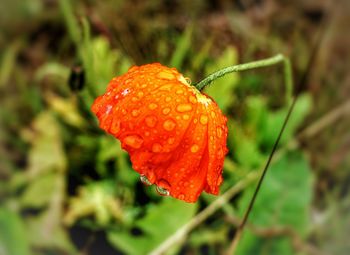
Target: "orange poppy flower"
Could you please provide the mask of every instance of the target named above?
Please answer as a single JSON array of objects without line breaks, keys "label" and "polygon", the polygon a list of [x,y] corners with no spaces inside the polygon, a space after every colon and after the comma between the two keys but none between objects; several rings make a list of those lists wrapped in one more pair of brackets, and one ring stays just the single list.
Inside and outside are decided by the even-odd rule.
[{"label": "orange poppy flower", "polygon": [[184,77],[174,68],[165,67],[158,63],[131,67],[126,74],[111,79],[105,94],[97,98],[92,106],[92,110],[99,119],[100,127],[120,140],[123,148],[129,153],[133,168],[141,174],[141,180],[148,185],[155,184],[159,193],[163,195],[169,195],[187,202],[195,202],[203,190],[209,193],[217,195],[219,191],[219,187],[222,182],[222,169],[225,155],[227,151],[226,145],[227,135],[227,120],[215,102],[208,96],[199,92],[195,87],[190,85]]}]

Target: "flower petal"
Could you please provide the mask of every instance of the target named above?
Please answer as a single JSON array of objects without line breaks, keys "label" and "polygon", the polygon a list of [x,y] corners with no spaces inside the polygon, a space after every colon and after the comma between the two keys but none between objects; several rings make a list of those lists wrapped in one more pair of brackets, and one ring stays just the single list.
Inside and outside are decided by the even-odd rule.
[{"label": "flower petal", "polygon": [[[212,194],[217,194],[221,180],[221,174],[224,156],[226,152],[226,140],[227,136],[226,119],[214,101],[188,84],[181,74],[175,68],[168,68],[156,63],[137,67],[133,67],[124,75],[114,78],[109,84],[106,93],[95,100],[92,110],[99,119],[101,128],[113,135],[121,141],[122,148],[129,152],[133,168],[148,180],[148,184],[156,184],[162,194],[169,194],[179,199],[189,202],[195,202],[203,189]],[[222,127],[222,132],[216,130]]]}]

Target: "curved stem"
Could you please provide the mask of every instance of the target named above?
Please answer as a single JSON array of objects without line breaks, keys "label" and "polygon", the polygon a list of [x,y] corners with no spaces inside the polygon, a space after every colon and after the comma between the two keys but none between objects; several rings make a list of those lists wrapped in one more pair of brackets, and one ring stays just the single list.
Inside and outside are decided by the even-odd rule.
[{"label": "curved stem", "polygon": [[282,63],[284,67],[284,75],[286,90],[286,102],[289,103],[291,102],[292,86],[293,83],[292,78],[292,73],[291,66],[290,62],[288,58],[281,54],[278,54],[272,57],[264,59],[243,64],[236,65],[225,68],[211,74],[201,81],[193,85],[200,91],[217,79],[227,74],[234,72],[244,71],[264,67],[266,67]]}]

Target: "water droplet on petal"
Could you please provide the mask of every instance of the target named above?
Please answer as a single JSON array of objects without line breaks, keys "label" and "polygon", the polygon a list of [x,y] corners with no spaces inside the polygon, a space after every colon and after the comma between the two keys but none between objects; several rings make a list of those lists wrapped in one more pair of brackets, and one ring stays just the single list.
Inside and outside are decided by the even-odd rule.
[{"label": "water droplet on petal", "polygon": [[124,96],[126,95],[129,94],[130,90],[129,89],[125,89],[120,93]]},{"label": "water droplet on petal", "polygon": [[206,125],[208,122],[208,117],[205,115],[201,115],[200,118],[200,123],[204,125]]},{"label": "water droplet on petal", "polygon": [[152,128],[156,126],[157,120],[158,119],[154,116],[148,116],[145,118],[145,122],[147,126]]},{"label": "water droplet on petal", "polygon": [[198,152],[199,148],[200,147],[196,144],[195,144],[193,145],[192,145],[190,149],[192,153],[194,153]]},{"label": "water droplet on petal", "polygon": [[210,113],[212,118],[215,118],[216,115],[214,111],[210,111],[212,112]]},{"label": "water droplet on petal", "polygon": [[222,134],[223,132],[221,127],[217,127],[217,131],[216,129],[217,133],[217,137],[220,138],[222,137]]},{"label": "water droplet on petal", "polygon": [[194,104],[197,103],[197,100],[195,96],[191,95],[189,97],[189,101]]},{"label": "water droplet on petal", "polygon": [[142,146],[143,142],[143,140],[140,136],[136,135],[129,135],[131,136],[127,136],[123,139],[123,143],[124,143],[129,146],[133,148],[138,149]]},{"label": "water droplet on petal", "polygon": [[181,89],[178,89],[178,91],[177,89],[175,93],[178,94],[183,94],[185,92]]},{"label": "water droplet on petal", "polygon": [[219,148],[217,154],[218,158],[220,158],[220,159],[224,156],[224,152],[222,148]]},{"label": "water droplet on petal", "polygon": [[112,124],[110,128],[110,132],[113,134],[117,134],[120,130],[121,126],[121,124],[118,118],[116,117],[114,117],[113,120]]},{"label": "water droplet on petal", "polygon": [[149,109],[152,110],[156,109],[158,106],[158,105],[154,103],[150,103],[148,106]]},{"label": "water droplet on petal", "polygon": [[176,108],[177,111],[180,112],[185,112],[190,111],[192,110],[192,106],[189,104],[179,104]]},{"label": "water droplet on petal", "polygon": [[148,186],[152,185],[152,184],[145,175],[140,175],[140,179],[142,183]]},{"label": "water droplet on petal", "polygon": [[170,91],[171,89],[171,85],[167,84],[169,85],[164,85],[160,87],[159,86],[159,90],[164,91]]},{"label": "water droplet on petal", "polygon": [[169,112],[172,110],[169,108],[164,108],[162,111],[162,113],[166,115],[170,113]]},{"label": "water droplet on petal", "polygon": [[133,110],[132,110],[131,114],[133,117],[137,117],[139,114],[140,113],[139,110],[135,109]]},{"label": "water droplet on petal", "polygon": [[177,197],[181,200],[184,200],[185,196],[184,194],[181,194]]},{"label": "water droplet on petal", "polygon": [[175,78],[174,74],[173,74],[169,72],[163,71],[157,74],[157,76],[158,78],[170,80],[175,79]]},{"label": "water droplet on petal", "polygon": [[132,97],[131,100],[133,102],[137,102],[139,99],[136,97]]},{"label": "water droplet on petal", "polygon": [[170,190],[171,186],[168,181],[164,179],[160,179],[159,181],[158,179],[157,186],[158,186],[168,190]]},{"label": "water droplet on petal", "polygon": [[112,105],[107,105],[106,108],[106,112],[104,113],[109,114],[110,113],[112,109]]},{"label": "water droplet on petal", "polygon": [[137,95],[139,98],[143,97],[144,93],[141,91],[140,90],[137,94]]},{"label": "water droplet on petal", "polygon": [[161,152],[162,150],[162,146],[158,143],[156,143],[152,145],[152,152],[157,153]]},{"label": "water droplet on petal", "polygon": [[169,138],[168,138],[167,142],[169,143],[167,144],[171,144],[170,145],[174,143],[175,142],[175,138],[171,137]]},{"label": "water droplet on petal", "polygon": [[175,128],[176,124],[173,120],[170,119],[166,120],[163,124],[163,128],[168,131],[171,131]]},{"label": "water droplet on petal", "polygon": [[167,96],[165,99],[166,102],[169,102],[173,99],[169,96]]},{"label": "water droplet on petal", "polygon": [[184,120],[187,120],[191,117],[187,114],[185,114],[182,116]]}]

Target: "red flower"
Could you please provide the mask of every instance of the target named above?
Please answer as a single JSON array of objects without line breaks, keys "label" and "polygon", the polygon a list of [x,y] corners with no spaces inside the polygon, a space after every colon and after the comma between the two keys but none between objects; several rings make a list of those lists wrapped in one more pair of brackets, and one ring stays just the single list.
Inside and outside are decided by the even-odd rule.
[{"label": "red flower", "polygon": [[92,109],[100,121],[100,127],[120,140],[123,148],[130,154],[131,161],[134,169],[141,174],[141,180],[148,185],[153,184],[157,185],[157,190],[164,195],[169,195],[187,202],[195,202],[203,190],[209,193],[217,195],[219,191],[219,187],[222,182],[222,169],[225,155],[227,151],[226,145],[227,131],[226,118],[213,100],[206,95],[200,93],[195,87],[190,85],[183,76],[174,68],[165,67],[158,63],[131,67],[126,74],[112,79],[108,86],[106,93],[95,100]]}]

